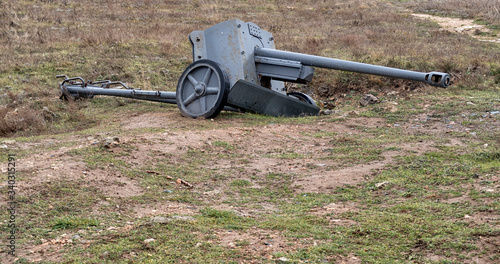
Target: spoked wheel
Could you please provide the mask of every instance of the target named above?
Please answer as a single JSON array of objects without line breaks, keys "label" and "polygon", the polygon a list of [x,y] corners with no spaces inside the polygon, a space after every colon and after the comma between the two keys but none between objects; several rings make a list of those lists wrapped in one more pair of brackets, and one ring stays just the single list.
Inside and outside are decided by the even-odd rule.
[{"label": "spoked wheel", "polygon": [[189,116],[193,118],[201,117],[206,118],[212,118],[218,115],[223,108],[226,102],[230,83],[226,73],[216,62],[209,60],[199,60],[188,66],[181,76],[178,83],[176,91],[176,102],[181,112],[184,116]]},{"label": "spoked wheel", "polygon": [[301,101],[308,103],[312,105],[317,106],[314,100],[308,95],[303,93],[297,92],[291,92],[286,94],[289,96],[291,96],[296,98],[300,100]]}]

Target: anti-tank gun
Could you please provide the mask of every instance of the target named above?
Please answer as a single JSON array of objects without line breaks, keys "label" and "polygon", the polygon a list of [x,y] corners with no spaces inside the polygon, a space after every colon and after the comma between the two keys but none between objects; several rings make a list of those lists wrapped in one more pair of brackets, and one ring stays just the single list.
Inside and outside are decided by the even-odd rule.
[{"label": "anti-tank gun", "polygon": [[[311,97],[302,93],[287,93],[284,82],[306,83],[312,80],[315,67],[370,74],[423,82],[433,86],[448,87],[450,83],[450,77],[447,73],[435,72],[425,73],[349,61],[291,52],[276,50],[272,34],[263,30],[254,23],[233,19],[212,26],[205,30],[192,32],[189,36],[192,47],[193,63],[186,68],[180,77],[175,92],[151,91],[130,88],[120,82],[103,81],[95,82],[85,82],[81,77],[69,78],[62,74],[65,79],[59,86],[65,97],[91,97],[95,95],[108,95],[177,104],[179,109],[184,116],[210,118],[217,116],[223,110],[244,110],[272,116],[287,116],[316,115],[320,111]],[[120,85],[122,88],[112,88]]]}]

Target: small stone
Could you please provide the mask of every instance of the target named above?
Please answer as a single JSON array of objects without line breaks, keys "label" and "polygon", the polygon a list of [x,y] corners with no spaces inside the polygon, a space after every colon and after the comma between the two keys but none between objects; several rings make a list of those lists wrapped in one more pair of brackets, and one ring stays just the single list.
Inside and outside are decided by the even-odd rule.
[{"label": "small stone", "polygon": [[104,141],[104,147],[106,148],[110,148],[114,146],[119,145],[120,141],[118,137],[106,137]]},{"label": "small stone", "polygon": [[144,243],[148,244],[155,241],[155,239],[153,238],[148,239],[144,240]]},{"label": "small stone", "polygon": [[277,260],[280,262],[289,262],[289,259],[285,257],[281,257]]},{"label": "small stone", "polygon": [[320,110],[319,115],[330,115],[334,112],[333,111],[328,109],[326,110]]},{"label": "small stone", "polygon": [[360,101],[360,105],[363,106],[367,106],[369,104],[375,104],[380,102],[380,100],[378,98],[371,94],[365,94],[361,100]]},{"label": "small stone", "polygon": [[150,220],[154,223],[158,223],[162,224],[167,223],[171,220],[165,217],[157,216],[158,217],[154,217]]},{"label": "small stone", "polygon": [[81,238],[81,236],[76,234],[72,236],[72,239],[75,240],[80,240]]},{"label": "small stone", "polygon": [[171,190],[165,189],[167,190],[165,190],[162,192],[169,193],[173,193],[173,191]]},{"label": "small stone", "polygon": [[382,188],[388,185],[390,182],[389,182],[386,181],[382,182],[375,184],[375,187],[378,188]]}]

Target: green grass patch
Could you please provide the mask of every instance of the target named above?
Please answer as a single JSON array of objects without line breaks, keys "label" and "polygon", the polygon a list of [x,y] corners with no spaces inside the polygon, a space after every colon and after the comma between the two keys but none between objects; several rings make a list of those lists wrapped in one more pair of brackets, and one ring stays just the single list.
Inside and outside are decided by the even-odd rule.
[{"label": "green grass patch", "polygon": [[50,226],[54,229],[65,229],[84,228],[94,226],[98,226],[99,224],[98,220],[94,219],[87,218],[73,217],[63,217],[53,221]]}]

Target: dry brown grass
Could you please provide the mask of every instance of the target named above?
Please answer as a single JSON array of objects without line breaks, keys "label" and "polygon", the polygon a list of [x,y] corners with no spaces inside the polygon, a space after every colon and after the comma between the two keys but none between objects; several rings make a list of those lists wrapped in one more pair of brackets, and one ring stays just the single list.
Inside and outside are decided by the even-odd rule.
[{"label": "dry brown grass", "polygon": [[500,22],[500,0],[416,0],[414,1],[409,1],[408,4],[411,8],[419,12],[430,12],[445,15],[452,15],[467,18],[482,19],[498,25]]},{"label": "dry brown grass", "polygon": [[15,95],[11,93],[7,93],[9,102],[8,103],[2,102],[3,106],[0,107],[0,136],[9,136],[17,132],[25,132],[28,134],[35,134],[43,131],[46,127],[46,119],[45,119],[42,111],[39,111],[33,108],[31,104],[23,102],[22,96]]},{"label": "dry brown grass", "polygon": [[[438,61],[456,52],[455,45],[446,41],[447,36],[440,33],[414,27],[414,19],[405,15],[390,11],[398,8],[389,2],[372,0],[358,1],[278,1],[274,2],[254,0],[246,1],[156,1],[102,1],[92,2],[67,0],[62,2],[54,1],[19,1],[22,3],[3,3],[1,19],[3,26],[2,35],[7,48],[3,55],[11,63],[3,66],[3,70],[14,64],[23,64],[7,58],[14,56],[8,50],[17,50],[35,55],[21,58],[27,63],[37,65],[39,52],[58,57],[61,50],[80,57],[87,56],[93,52],[97,58],[105,57],[111,60],[103,62],[120,66],[119,57],[129,60],[142,55],[155,56],[162,55],[162,59],[189,57],[190,47],[186,37],[190,32],[232,18],[254,21],[262,27],[274,33],[279,48],[307,53],[333,55],[348,59],[365,59],[370,56],[385,57],[395,56],[406,57],[414,61],[424,56],[421,60]],[[435,52],[432,56],[421,53],[426,50],[435,50],[444,45],[450,48],[450,43],[452,47],[449,52]],[[478,14],[487,14],[482,5],[464,4],[464,6],[482,6],[467,12]],[[433,1],[417,1],[423,3],[415,8],[433,8]],[[65,64],[77,59],[66,56]],[[487,5],[496,6],[497,1],[489,0]],[[416,65],[415,69],[427,70]],[[459,3],[470,3],[466,1],[453,1]],[[124,67],[116,66],[119,71]]]}]

